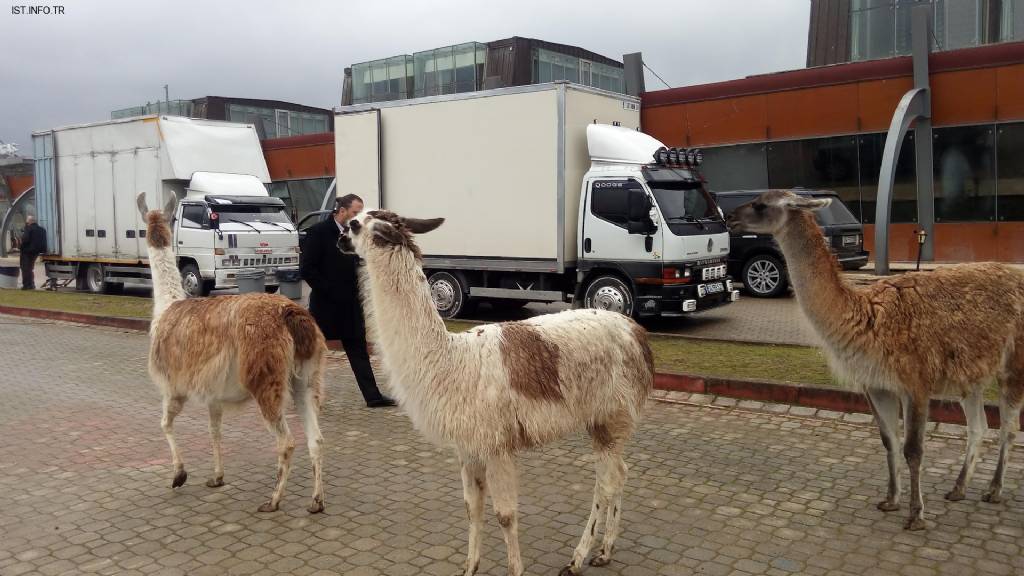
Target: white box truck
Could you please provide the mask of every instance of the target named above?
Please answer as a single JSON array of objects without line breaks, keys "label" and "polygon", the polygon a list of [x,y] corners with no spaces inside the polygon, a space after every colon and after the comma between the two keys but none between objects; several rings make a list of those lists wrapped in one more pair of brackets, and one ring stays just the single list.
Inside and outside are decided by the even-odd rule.
[{"label": "white box truck", "polygon": [[457,317],[484,300],[498,307],[517,307],[529,302],[571,302],[577,306],[610,309],[634,316],[677,316],[725,304],[738,296],[725,272],[730,240],[720,210],[706,191],[694,150],[665,149],[661,143],[640,131],[639,99],[568,83],[554,83],[344,107],[336,110],[336,190],[339,195],[354,193],[362,196],[368,210],[380,207],[413,217],[445,217],[444,226],[418,239],[436,307],[443,317]]},{"label": "white box truck", "polygon": [[94,292],[115,290],[126,285],[151,286],[145,243],[146,225],[137,210],[135,197],[144,191],[149,207],[163,207],[172,194],[180,200],[172,225],[183,285],[191,296],[205,296],[210,290],[235,287],[239,270],[257,268],[264,270],[269,291],[276,289],[276,269],[298,266],[298,236],[281,199],[269,196],[266,184],[271,181],[258,138],[253,125],[163,116],[149,116],[84,125],[65,127],[33,134],[38,221],[46,228],[51,254],[43,256],[46,274],[54,283],[75,281],[78,288]]}]

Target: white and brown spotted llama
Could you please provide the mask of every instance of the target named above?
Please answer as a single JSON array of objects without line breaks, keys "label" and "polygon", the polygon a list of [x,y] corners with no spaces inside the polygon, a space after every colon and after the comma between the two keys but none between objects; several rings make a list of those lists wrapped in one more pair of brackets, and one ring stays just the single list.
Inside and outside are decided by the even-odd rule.
[{"label": "white and brown spotted llama", "polygon": [[143,193],[137,198],[140,211],[147,222],[147,249],[152,274],[154,307],[150,331],[149,373],[163,395],[163,415],[161,424],[170,447],[174,469],[173,488],[183,485],[188,477],[173,435],[173,421],[191,396],[207,404],[214,459],[214,474],[206,486],[224,486],[221,447],[221,422],[223,410],[255,399],[264,421],[277,438],[278,465],[276,485],[271,500],[258,508],[262,512],[277,511],[289,473],[295,443],[284,415],[291,397],[302,413],[313,470],[314,488],[309,513],[324,511],[322,475],[322,438],[317,419],[322,400],[322,374],[326,348],[324,339],[309,312],[284,297],[262,294],[187,299],[181,284],[169,223],[177,202],[173,197],[164,211],[148,211]]},{"label": "white and brown spotted llama", "polygon": [[844,283],[812,213],[832,202],[826,198],[809,198],[778,190],[764,193],[755,200],[736,209],[730,219],[730,229],[773,234],[782,249],[799,303],[821,340],[835,376],[865,392],[879,426],[889,469],[888,496],[878,507],[884,511],[898,510],[901,494],[898,456],[900,407],[902,402],[905,432],[903,452],[909,466],[911,482],[910,515],[904,527],[913,531],[925,528],[920,479],[930,398],[938,394],[959,396],[969,426],[964,464],[953,488],[946,496],[951,501],[964,499],[987,426],[983,400],[985,387],[996,381],[1000,389],[1001,436],[998,465],[983,501],[1000,502],[1005,471],[1024,400],[1024,273],[996,263],[967,264],[887,278],[860,289]]},{"label": "white and brown spotted llama", "polygon": [[485,495],[489,492],[507,547],[509,575],[518,576],[523,572],[517,535],[517,453],[584,429],[590,434],[597,459],[597,476],[591,512],[581,539],[563,575],[578,574],[593,545],[598,522],[604,518],[603,546],[589,564],[597,566],[609,564],[619,529],[622,491],[628,470],[622,456],[625,445],[636,428],[653,385],[653,361],[645,330],[625,315],[595,310],[570,311],[519,322],[482,326],[461,334],[450,334],[435,309],[413,234],[433,230],[444,221],[402,218],[388,211],[373,211],[352,222],[347,250],[354,250],[367,262],[361,280],[369,327],[389,377],[389,385],[418,430],[434,442],[455,446],[462,464],[461,473],[469,521],[469,543],[464,575],[474,575],[480,562]]}]

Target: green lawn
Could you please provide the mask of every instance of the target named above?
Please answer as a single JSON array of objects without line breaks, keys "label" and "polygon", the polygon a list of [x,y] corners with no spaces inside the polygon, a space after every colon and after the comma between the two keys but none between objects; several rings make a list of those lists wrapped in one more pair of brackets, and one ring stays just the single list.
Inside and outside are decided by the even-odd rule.
[{"label": "green lawn", "polygon": [[[759,379],[824,386],[836,386],[828,372],[823,355],[817,349],[804,347],[721,342],[666,336],[651,336],[651,342],[657,368],[661,371],[736,378]],[[0,305],[119,317],[149,318],[153,301],[147,298],[101,295],[67,292],[0,290]],[[478,323],[463,321],[447,321],[448,330],[455,332],[466,331]]]}]

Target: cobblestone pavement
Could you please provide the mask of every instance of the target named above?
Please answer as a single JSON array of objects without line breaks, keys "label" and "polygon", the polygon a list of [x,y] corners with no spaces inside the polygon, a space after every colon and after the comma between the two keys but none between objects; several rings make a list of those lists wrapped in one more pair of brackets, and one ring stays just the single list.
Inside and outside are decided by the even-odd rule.
[{"label": "cobblestone pavement", "polygon": [[[271,493],[275,461],[272,438],[249,407],[225,417],[226,486],[213,490],[203,485],[212,465],[204,410],[189,403],[175,427],[191,477],[183,488],[172,491],[167,447],[159,428],[158,395],[145,376],[146,337],[140,334],[0,317],[0,574],[252,574],[449,575],[459,571],[467,531],[457,465],[449,452],[424,443],[399,411],[363,409],[349,375],[335,357],[328,375],[330,396],[323,412],[327,514],[310,516],[304,511],[311,487],[307,456],[297,448],[292,480],[280,512],[262,515],[254,511]],[[624,500],[624,532],[611,567],[586,569],[587,575],[782,574],[849,575],[1024,574],[1024,495],[1020,489],[1024,456],[1019,450],[1007,476],[1006,503],[995,506],[978,501],[995,456],[990,446],[967,500],[949,504],[940,497],[951,485],[963,442],[935,436],[929,439],[924,483],[930,531],[910,534],[901,529],[903,514],[885,515],[873,507],[885,488],[881,447],[873,427],[833,420],[654,402],[626,457],[632,469]],[[587,441],[574,437],[522,458],[521,541],[528,574],[554,574],[568,560],[588,511],[593,475]],[[504,574],[505,554],[496,522],[488,515],[481,574]],[[298,447],[304,446],[301,429],[292,419]]]}]

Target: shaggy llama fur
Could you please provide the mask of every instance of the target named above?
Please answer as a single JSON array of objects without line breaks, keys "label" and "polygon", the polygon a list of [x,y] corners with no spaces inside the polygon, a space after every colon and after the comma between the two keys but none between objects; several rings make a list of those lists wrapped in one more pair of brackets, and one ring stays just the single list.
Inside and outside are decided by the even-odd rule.
[{"label": "shaggy llama fur", "polygon": [[489,492],[507,546],[509,574],[522,574],[517,527],[517,453],[584,429],[591,435],[597,459],[597,477],[591,511],[581,540],[563,574],[578,574],[593,544],[599,519],[605,518],[603,546],[590,564],[608,565],[619,530],[622,490],[628,472],[621,453],[637,426],[653,383],[653,362],[646,331],[625,315],[595,310],[570,311],[519,322],[482,326],[460,334],[450,334],[434,308],[413,233],[429,232],[443,222],[406,219],[385,211],[374,211],[351,223],[353,249],[365,260],[362,295],[376,347],[380,350],[389,378],[389,386],[417,429],[437,444],[454,445],[461,459],[464,496],[470,522],[468,552],[463,575],[472,576],[479,566],[485,496]]},{"label": "shaggy llama fur", "polygon": [[1000,391],[1001,434],[998,464],[984,501],[1000,502],[1005,471],[1024,400],[1024,273],[997,263],[966,264],[887,278],[865,288],[854,288],[843,281],[811,211],[826,207],[832,200],[801,197],[786,191],[770,191],[733,212],[730,228],[774,235],[783,251],[799,304],[821,339],[832,370],[840,378],[865,392],[876,418],[887,453],[889,483],[887,499],[877,506],[884,511],[898,510],[901,493],[897,451],[900,440],[898,426],[902,403],[905,431],[904,454],[911,474],[910,516],[904,527],[915,531],[925,527],[920,478],[930,397],[947,394],[960,398],[968,424],[968,437],[964,464],[952,490],[945,496],[950,500],[962,500],[972,477],[987,424],[984,409],[984,388],[996,381]]},{"label": "shaggy llama fur", "polygon": [[224,486],[221,447],[221,421],[224,408],[240,405],[254,398],[267,425],[277,438],[278,470],[276,485],[271,500],[260,507],[261,512],[277,511],[289,473],[295,443],[284,416],[289,401],[293,397],[302,413],[313,470],[314,486],[310,514],[324,511],[322,475],[322,437],[317,419],[323,398],[322,375],[326,348],[324,339],[309,312],[284,297],[265,294],[186,299],[172,245],[172,232],[169,224],[177,201],[172,199],[164,212],[148,210],[140,193],[137,204],[147,223],[147,247],[153,281],[154,308],[150,331],[149,373],[163,395],[162,427],[170,447],[174,469],[173,488],[183,485],[188,477],[173,435],[173,422],[188,398],[194,397],[207,404],[214,459],[214,474],[206,486]]}]

